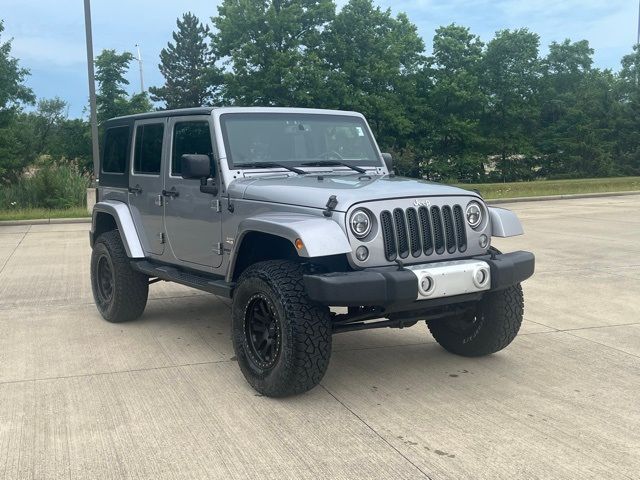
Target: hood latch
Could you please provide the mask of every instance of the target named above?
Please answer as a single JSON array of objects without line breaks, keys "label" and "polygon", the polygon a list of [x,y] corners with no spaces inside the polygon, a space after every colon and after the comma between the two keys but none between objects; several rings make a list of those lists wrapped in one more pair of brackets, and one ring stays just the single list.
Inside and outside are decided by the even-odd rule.
[{"label": "hood latch", "polygon": [[326,204],[326,208],[323,212],[324,217],[331,217],[334,210],[338,203],[338,201],[336,195],[331,195],[328,200]]}]

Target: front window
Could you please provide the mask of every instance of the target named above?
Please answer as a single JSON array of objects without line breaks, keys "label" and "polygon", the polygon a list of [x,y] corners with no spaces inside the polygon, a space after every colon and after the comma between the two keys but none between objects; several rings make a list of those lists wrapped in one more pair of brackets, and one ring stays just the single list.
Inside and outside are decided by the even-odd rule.
[{"label": "front window", "polygon": [[230,168],[240,168],[244,165],[262,162],[271,162],[296,166],[302,166],[316,162],[338,161],[357,166],[382,166],[365,121],[358,117],[341,115],[278,113],[232,113],[221,115],[221,122],[226,148],[227,158]]},{"label": "front window", "polygon": [[176,123],[174,128],[171,167],[171,174],[178,177],[181,173],[181,159],[184,154],[203,154],[207,155],[213,152],[210,129],[208,121],[185,121]]}]

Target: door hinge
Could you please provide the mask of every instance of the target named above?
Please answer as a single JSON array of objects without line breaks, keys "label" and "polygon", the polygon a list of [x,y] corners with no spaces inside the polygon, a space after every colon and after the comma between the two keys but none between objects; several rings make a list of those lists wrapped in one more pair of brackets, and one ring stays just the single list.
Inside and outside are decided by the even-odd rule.
[{"label": "door hinge", "polygon": [[155,199],[154,202],[156,206],[161,207],[163,206],[163,198],[161,194],[158,194]]},{"label": "door hinge", "polygon": [[158,236],[160,244],[165,244],[166,242],[166,237],[165,233],[162,232],[158,234]]},{"label": "door hinge", "polygon": [[219,213],[222,210],[221,201],[218,199],[211,201],[211,208],[215,210],[215,211]]},{"label": "door hinge", "polygon": [[213,249],[216,254],[221,255],[223,254],[223,244],[221,243],[217,243],[214,245],[214,249]]}]

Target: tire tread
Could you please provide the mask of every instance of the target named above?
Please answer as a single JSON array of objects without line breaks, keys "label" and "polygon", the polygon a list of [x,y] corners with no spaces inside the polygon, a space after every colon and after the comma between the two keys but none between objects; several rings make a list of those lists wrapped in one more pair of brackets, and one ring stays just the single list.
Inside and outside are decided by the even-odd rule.
[{"label": "tire tread", "polygon": [[480,324],[472,336],[464,337],[448,328],[445,320],[427,322],[429,330],[438,343],[447,350],[458,355],[473,357],[488,355],[500,351],[509,345],[516,337],[521,326],[524,310],[522,286],[518,284],[506,289],[489,293],[481,302],[480,308],[483,309],[483,316]]},{"label": "tire tread", "polygon": [[[103,311],[98,308],[103,317],[109,322],[118,323],[135,320],[143,314],[147,303],[149,286],[148,277],[143,274],[132,269],[118,230],[114,230],[103,233],[99,236],[94,247],[94,252],[99,245],[104,245],[111,258],[115,276],[114,293],[114,305],[109,311]],[[91,268],[92,286],[97,305],[97,296],[95,292],[94,277],[95,261],[92,257]]]},{"label": "tire tread", "polygon": [[[292,333],[292,354],[285,378],[280,378],[275,382],[258,382],[245,372],[247,379],[252,386],[265,395],[279,397],[302,393],[311,389],[321,381],[328,367],[331,353],[331,326],[328,308],[313,304],[307,297],[302,279],[304,267],[300,264],[284,260],[274,260],[256,263],[243,272],[238,282],[239,285],[251,278],[257,277],[272,287],[291,323]],[[239,307],[234,304],[234,309]]]}]

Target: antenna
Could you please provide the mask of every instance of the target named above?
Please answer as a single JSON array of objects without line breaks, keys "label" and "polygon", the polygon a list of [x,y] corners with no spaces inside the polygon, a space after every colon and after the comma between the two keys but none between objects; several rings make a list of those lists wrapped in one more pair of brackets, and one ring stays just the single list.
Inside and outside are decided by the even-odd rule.
[{"label": "antenna", "polygon": [[137,57],[137,59],[139,64],[140,80],[140,85],[141,93],[145,92],[144,86],[143,65],[142,59],[141,56],[140,45],[136,43],[138,59]]}]

